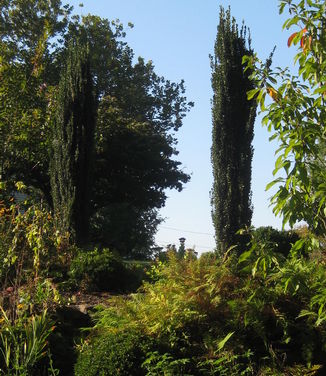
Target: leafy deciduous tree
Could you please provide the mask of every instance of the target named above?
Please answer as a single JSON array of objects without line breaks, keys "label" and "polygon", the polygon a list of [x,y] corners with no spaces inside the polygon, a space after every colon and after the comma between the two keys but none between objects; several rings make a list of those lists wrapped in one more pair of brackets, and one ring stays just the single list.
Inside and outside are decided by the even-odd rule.
[{"label": "leafy deciduous tree", "polygon": [[51,202],[48,169],[49,130],[48,113],[48,105],[51,94],[51,85],[57,83],[58,72],[55,57],[58,50],[58,37],[66,30],[69,14],[72,9],[68,6],[62,7],[60,0],[38,0],[34,1],[26,0],[3,0],[0,4],[0,137],[2,146],[0,152],[0,178],[7,181],[14,180],[23,180],[25,183],[41,190],[49,203]]},{"label": "leafy deciduous tree", "polygon": [[[278,183],[278,189],[272,200],[274,207],[274,213],[283,216],[283,223],[292,226],[299,221],[305,220],[314,234],[325,235],[326,229],[326,166],[324,149],[325,141],[325,126],[326,112],[325,108],[326,80],[326,34],[325,23],[326,5],[325,1],[302,1],[282,0],[279,5],[281,14],[287,6],[292,16],[284,23],[284,28],[296,27],[298,29],[288,38],[288,46],[298,45],[298,52],[294,59],[298,65],[298,76],[292,76],[287,68],[273,71],[265,65],[256,57],[249,57],[245,59],[250,68],[255,68],[252,78],[256,81],[257,89],[251,90],[248,94],[249,98],[256,97],[261,109],[266,113],[263,122],[273,134],[271,139],[277,139],[280,145],[273,175],[283,170],[283,177],[278,177],[267,186],[267,189]],[[268,94],[272,99],[272,103],[265,105],[265,98]],[[319,244],[313,241],[313,247]]]},{"label": "leafy deciduous tree", "polygon": [[95,90],[98,101],[98,116],[96,130],[92,226],[94,239],[104,244],[119,249],[120,253],[140,256],[148,253],[159,221],[158,209],[164,206],[166,198],[165,188],[182,190],[182,185],[189,180],[189,176],[180,169],[181,163],[174,159],[177,154],[175,132],[181,127],[183,118],[192,105],[186,101],[183,81],[174,83],[156,75],[153,64],[140,58],[135,64],[133,51],[121,40],[124,32],[120,24],[114,24],[115,32],[111,30],[111,24],[106,20],[93,16],[86,16],[73,29],[74,34],[86,32],[89,39],[92,73],[95,78]]},{"label": "leafy deciduous tree", "polygon": [[[139,115],[128,114],[128,110],[120,101],[124,100],[124,96],[116,98],[107,96],[101,100],[98,113],[96,152],[94,203],[95,204],[93,222],[96,232],[96,238],[109,245],[119,248],[123,253],[136,252],[148,251],[159,220],[157,210],[165,205],[166,195],[164,191],[166,188],[182,190],[182,184],[189,180],[189,176],[179,168],[180,162],[175,161],[173,157],[176,153],[171,136],[166,134],[163,130],[143,113],[144,105],[139,104]],[[148,88],[155,85],[149,77]],[[142,89],[140,89],[138,98],[141,102]],[[164,94],[162,89],[162,101]],[[136,101],[130,97],[130,101]]]}]

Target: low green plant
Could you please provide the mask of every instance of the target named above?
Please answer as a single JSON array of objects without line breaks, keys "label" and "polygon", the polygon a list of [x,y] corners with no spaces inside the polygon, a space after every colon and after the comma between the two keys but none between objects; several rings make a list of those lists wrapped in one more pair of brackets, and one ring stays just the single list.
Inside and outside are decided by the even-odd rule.
[{"label": "low green plant", "polygon": [[[25,202],[16,202],[12,197],[9,202],[4,200],[0,201],[0,254],[2,261],[0,268],[0,285],[18,286],[26,282],[30,279],[36,279],[40,277],[46,278],[56,268],[65,266],[72,250],[72,248],[69,243],[69,234],[59,234],[56,228],[51,214],[42,203]],[[17,187],[22,187],[17,182]]]},{"label": "low green plant", "polygon": [[146,354],[150,348],[151,339],[137,331],[102,332],[95,331],[92,336],[83,346],[83,350],[78,357],[75,367],[75,376],[95,376],[102,375],[111,376],[122,375],[126,376],[135,375],[144,375],[142,364],[145,360]]},{"label": "low green plant", "polygon": [[50,279],[39,278],[39,279],[33,281],[20,287],[17,292],[17,297],[18,301],[17,308],[17,316],[25,315],[26,316],[37,313],[40,313],[46,310],[55,311],[56,307],[62,304],[62,298],[59,292],[55,286]]},{"label": "low green plant", "polygon": [[234,354],[231,349],[228,351],[217,351],[215,358],[210,358],[199,362],[198,367],[199,365],[200,374],[205,375],[217,375],[221,376],[236,375],[246,376],[253,375],[254,369],[253,365],[250,358],[253,355],[249,349],[245,354],[239,355]]},{"label": "low green plant", "polygon": [[[32,316],[23,320],[16,320],[13,324],[9,319],[4,310],[1,308],[0,346],[0,370],[1,374],[11,376],[15,375],[19,376],[40,375],[44,374],[42,370],[41,362],[48,354],[47,350],[48,338],[54,329],[52,320],[50,320],[46,310],[40,316]],[[55,376],[56,372],[51,365],[52,371],[49,375],[54,374]]]},{"label": "low green plant", "polygon": [[142,365],[142,370],[143,374],[147,376],[164,375],[169,376],[178,375],[182,375],[187,374],[187,365],[192,361],[188,358],[176,359],[171,354],[167,353],[160,354],[158,351],[151,351],[146,354],[146,359]]}]

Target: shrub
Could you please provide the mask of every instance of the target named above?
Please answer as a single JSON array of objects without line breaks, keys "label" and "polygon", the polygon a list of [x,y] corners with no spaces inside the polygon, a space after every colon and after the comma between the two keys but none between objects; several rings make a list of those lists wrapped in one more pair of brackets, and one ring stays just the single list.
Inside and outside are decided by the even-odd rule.
[{"label": "shrub", "polygon": [[98,376],[102,375],[111,376],[122,375],[120,376],[141,375],[145,375],[142,365],[145,359],[145,356],[150,347],[150,339],[136,331],[122,331],[117,333],[111,332],[104,332],[100,333],[96,332],[92,335],[90,343],[85,345],[77,360],[75,367],[75,376]]},{"label": "shrub", "polygon": [[149,280],[148,271],[152,265],[152,261],[129,260],[123,262],[123,264],[126,269],[126,276],[124,285],[126,292],[134,292],[141,287],[142,283]]},{"label": "shrub", "polygon": [[127,281],[126,282],[127,272],[120,257],[116,253],[112,252],[108,249],[96,249],[90,251],[80,250],[75,258],[72,260],[69,273],[70,278],[73,284],[87,290],[91,290],[118,292],[125,290]]},{"label": "shrub", "polygon": [[263,244],[270,249],[287,257],[291,249],[293,244],[294,244],[299,240],[299,236],[296,232],[292,231],[282,231],[275,229],[270,226],[265,227],[259,227],[253,231],[253,235],[256,239],[257,243]]},{"label": "shrub", "polygon": [[163,375],[191,375],[194,373],[188,373],[192,370],[187,369],[189,364],[191,363],[191,358],[178,358],[173,356],[169,353],[164,353],[162,354],[157,351],[152,351],[146,354],[146,359],[143,364],[144,372],[146,369],[146,376]]},{"label": "shrub", "polygon": [[50,212],[39,203],[35,204],[15,203],[13,200],[10,204],[2,200],[0,203],[0,255],[2,262],[0,266],[0,284],[4,287],[8,285],[12,286],[24,283],[31,279],[36,279],[40,277],[46,278],[57,269],[64,269],[67,259],[70,255],[72,249],[69,243],[69,238],[68,234],[60,234],[57,230]]}]

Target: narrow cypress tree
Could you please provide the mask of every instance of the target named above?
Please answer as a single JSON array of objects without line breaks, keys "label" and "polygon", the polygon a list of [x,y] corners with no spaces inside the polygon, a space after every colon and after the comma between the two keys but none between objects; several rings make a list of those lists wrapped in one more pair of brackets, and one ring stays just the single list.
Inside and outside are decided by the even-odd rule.
[{"label": "narrow cypress tree", "polygon": [[222,255],[231,245],[239,244],[239,238],[235,233],[241,228],[250,225],[252,216],[251,193],[251,165],[253,154],[252,144],[254,123],[256,114],[256,102],[247,100],[247,91],[253,88],[253,83],[248,79],[249,72],[245,72],[242,63],[242,56],[253,54],[250,44],[250,37],[247,38],[245,25],[239,30],[235,20],[231,18],[230,7],[226,12],[221,6],[220,17],[214,51],[214,57],[211,58],[213,98],[212,105],[212,113],[213,123],[211,157],[214,181],[211,193],[212,215],[215,232],[217,251]]},{"label": "narrow cypress tree", "polygon": [[60,229],[64,231],[70,231],[74,236],[77,244],[82,244],[88,240],[89,228],[91,176],[95,121],[95,104],[92,89],[92,80],[87,49],[76,40],[72,40],[68,47],[66,65],[60,80],[53,124],[53,147],[50,167],[51,185],[54,209]]}]

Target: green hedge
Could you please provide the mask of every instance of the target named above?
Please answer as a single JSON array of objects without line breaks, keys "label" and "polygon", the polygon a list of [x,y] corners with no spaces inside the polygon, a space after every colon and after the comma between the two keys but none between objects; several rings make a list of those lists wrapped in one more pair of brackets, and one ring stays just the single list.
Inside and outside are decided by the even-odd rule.
[{"label": "green hedge", "polygon": [[94,333],[89,344],[84,347],[77,360],[75,367],[75,375],[78,376],[130,376],[145,375],[142,365],[146,357],[146,353],[151,347],[149,338],[144,336],[138,332],[132,331],[115,333],[111,332],[103,333]]},{"label": "green hedge", "polygon": [[141,285],[143,280],[146,279],[146,270],[149,266],[148,263],[136,261],[123,261],[118,254],[108,249],[96,249],[92,250],[79,250],[77,256],[72,260],[69,273],[69,285],[75,288],[91,291],[107,291],[115,293],[124,293],[136,291]]},{"label": "green hedge", "polygon": [[281,230],[277,230],[270,226],[260,227],[253,231],[253,235],[255,238],[257,243],[263,244],[271,250],[275,252],[279,253],[286,257],[287,257],[292,247],[292,245],[296,243],[299,239],[298,234],[293,231]]},{"label": "green hedge", "polygon": [[118,255],[108,249],[99,249],[95,249],[90,251],[80,250],[76,257],[72,260],[69,273],[70,280],[77,287],[90,291],[109,291],[118,292],[124,290],[126,271],[122,261]]}]

